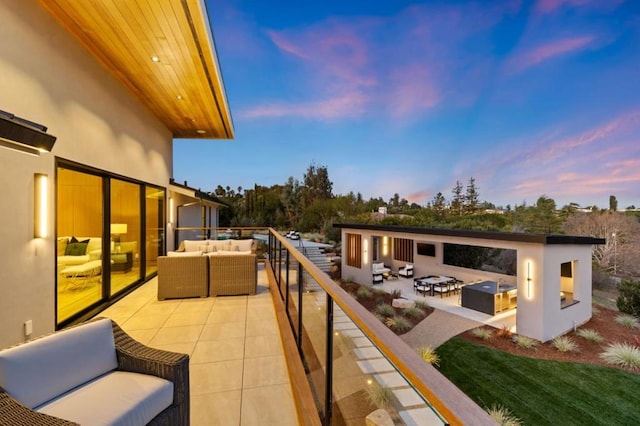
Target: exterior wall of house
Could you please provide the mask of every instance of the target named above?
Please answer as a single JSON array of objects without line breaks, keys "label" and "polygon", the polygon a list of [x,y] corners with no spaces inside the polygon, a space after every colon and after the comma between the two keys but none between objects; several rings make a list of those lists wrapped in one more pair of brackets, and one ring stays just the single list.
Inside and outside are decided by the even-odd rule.
[{"label": "exterior wall of house", "polygon": [[[342,256],[342,277],[351,279],[362,284],[371,284],[372,280],[371,268],[372,258],[372,251],[365,252],[365,240],[369,241],[367,246],[372,248],[371,241],[374,236],[382,237],[407,238],[414,240],[414,276],[433,275],[449,275],[466,282],[481,280],[489,280],[518,285],[518,305],[516,313],[517,333],[545,342],[552,339],[588,321],[591,317],[592,294],[591,245],[557,244],[546,244],[439,235],[413,234],[399,232],[342,228],[342,241],[346,241],[345,233],[361,233],[363,241],[362,268],[357,268],[346,266],[346,256]],[[443,264],[442,248],[444,243],[464,244],[517,250],[517,276],[513,276],[452,266]],[[418,255],[415,247],[418,242],[433,243],[436,247],[436,257]],[[560,291],[573,290],[573,299],[579,302],[568,306],[561,308]],[[561,263],[573,262],[573,276],[571,280],[561,277]],[[391,252],[383,259],[385,264],[395,271],[406,263],[394,260]],[[572,279],[573,289],[569,288]]]},{"label": "exterior wall of house", "polygon": [[[55,211],[55,157],[65,159],[163,187],[167,187],[172,171],[172,136],[168,129],[98,63],[35,1],[0,3],[0,61],[0,109],[49,127],[48,132],[58,137],[52,152],[34,156],[0,146],[0,195],[3,201],[0,211],[0,309],[0,348],[25,340],[23,322],[33,320],[33,336],[54,331],[55,325],[55,241],[54,237]],[[49,236],[44,239],[33,239],[34,197],[34,173],[45,173],[49,176],[48,211]]]}]

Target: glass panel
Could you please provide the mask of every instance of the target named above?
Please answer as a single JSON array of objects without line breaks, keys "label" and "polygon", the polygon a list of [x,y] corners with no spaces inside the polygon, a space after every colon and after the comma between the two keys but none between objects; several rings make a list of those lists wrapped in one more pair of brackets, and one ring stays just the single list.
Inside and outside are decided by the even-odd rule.
[{"label": "glass panel", "polygon": [[111,248],[110,258],[111,266],[111,295],[115,294],[140,280],[140,237],[141,233],[140,194],[140,185],[119,180],[111,179],[111,214],[110,218]]},{"label": "glass panel", "polygon": [[440,416],[395,368],[338,305],[334,302],[333,309],[334,315],[332,361],[333,368],[332,389],[332,425],[363,425],[367,415],[380,408],[386,410],[395,424],[415,424],[438,425],[446,424]]},{"label": "glass panel", "polygon": [[164,246],[164,240],[165,192],[163,189],[151,187],[145,187],[146,245],[146,276],[148,277],[157,271],[157,257],[163,254]]},{"label": "glass panel", "polygon": [[[101,177],[58,167],[57,175],[57,322],[60,323],[102,299],[102,237],[103,215],[103,190]],[[71,243],[76,240],[82,243]]]},{"label": "glass panel", "polygon": [[327,321],[326,303],[327,297],[326,293],[314,279],[304,270],[302,278],[303,283],[302,320],[302,348],[303,362],[309,383],[316,403],[316,407],[321,418],[324,419],[326,415],[325,410],[326,369]]}]

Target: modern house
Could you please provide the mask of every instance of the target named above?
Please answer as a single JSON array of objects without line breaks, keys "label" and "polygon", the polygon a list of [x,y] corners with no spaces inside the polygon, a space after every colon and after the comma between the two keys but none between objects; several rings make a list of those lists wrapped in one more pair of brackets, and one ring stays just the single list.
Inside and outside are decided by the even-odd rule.
[{"label": "modern house", "polygon": [[[68,0],[26,1],[9,0],[0,4],[0,76],[0,189],[4,203],[0,213],[2,242],[0,261],[0,324],[0,348],[23,341],[30,335],[41,335],[88,316],[155,275],[157,256],[175,247],[173,225],[179,214],[187,224],[193,211],[206,212],[208,225],[217,226],[217,202],[196,190],[173,183],[173,141],[177,138],[232,139],[233,127],[215,51],[212,33],[204,2],[189,0],[178,2],[81,2]],[[81,249],[83,256],[67,256],[77,249]],[[96,277],[101,285],[85,285]]]},{"label": "modern house", "polygon": [[[396,271],[408,263],[414,265],[414,276],[429,275],[453,276],[460,281],[467,283],[485,281],[494,285],[504,285],[517,299],[516,325],[517,333],[545,342],[586,322],[591,318],[592,292],[592,245],[604,244],[604,239],[558,235],[534,235],[530,234],[373,225],[353,224],[335,224],[341,229],[343,246],[342,267],[342,276],[353,278],[356,282],[367,283],[372,282],[372,263],[381,263]],[[503,297],[501,290],[490,296]]]}]

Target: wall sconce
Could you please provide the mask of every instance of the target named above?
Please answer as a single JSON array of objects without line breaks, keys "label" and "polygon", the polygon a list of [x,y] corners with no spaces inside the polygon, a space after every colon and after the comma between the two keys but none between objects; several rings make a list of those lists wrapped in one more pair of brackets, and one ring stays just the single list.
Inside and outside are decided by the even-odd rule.
[{"label": "wall sconce", "polygon": [[368,239],[364,239],[363,244],[363,262],[365,265],[368,264]]},{"label": "wall sconce", "polygon": [[127,224],[110,224],[110,232],[114,237],[114,251],[118,254],[121,250],[121,244],[120,235],[127,234]]},{"label": "wall sconce", "polygon": [[169,199],[169,223],[173,224],[174,222],[174,200],[171,196]]},{"label": "wall sconce", "polygon": [[389,238],[385,236],[384,238],[383,236],[383,256],[387,256],[389,252],[388,248],[389,244]]},{"label": "wall sconce", "polygon": [[48,174],[35,173],[34,176],[34,238],[46,238],[48,231],[47,221],[48,205]]},{"label": "wall sconce", "polygon": [[533,282],[531,275],[531,262],[527,262],[527,275],[526,279],[527,283],[527,298],[530,299],[532,298],[532,280]]}]

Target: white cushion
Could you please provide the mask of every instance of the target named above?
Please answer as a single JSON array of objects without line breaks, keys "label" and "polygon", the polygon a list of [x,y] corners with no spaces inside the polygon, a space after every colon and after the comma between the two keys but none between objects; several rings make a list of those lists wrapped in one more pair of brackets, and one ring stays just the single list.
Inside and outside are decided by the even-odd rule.
[{"label": "white cushion", "polygon": [[190,251],[180,252],[171,251],[167,252],[167,257],[187,257],[200,256],[203,254],[202,251]]},{"label": "white cushion", "polygon": [[197,240],[184,240],[183,242],[185,251],[187,252],[194,251],[200,251],[200,247],[204,245],[207,245],[207,241]]},{"label": "white cushion", "polygon": [[234,241],[234,245],[235,244],[239,247],[237,251],[251,251],[253,240],[251,239],[248,239],[244,240],[238,240]]},{"label": "white cushion", "polygon": [[0,387],[4,388],[13,398],[30,408],[38,406],[77,386],[87,382],[116,368],[117,362],[111,320],[104,319],[68,329],[0,352]]},{"label": "white cushion", "polygon": [[90,276],[99,275],[101,271],[102,264],[102,260],[93,260],[86,263],[79,265],[68,266],[60,271],[60,274],[65,277],[86,276]]},{"label": "white cushion", "polygon": [[218,252],[213,252],[205,253],[209,256],[229,256],[248,255],[252,255],[251,251],[216,251]]},{"label": "white cushion", "polygon": [[144,425],[150,422],[154,417],[172,404],[173,400],[173,383],[158,377],[136,373],[119,371],[114,371],[98,378],[56,399],[36,408],[36,411],[75,422],[84,425],[115,425],[119,426]]},{"label": "white cushion", "polygon": [[90,261],[91,259],[90,255],[71,256],[70,255],[57,256],[57,263],[62,266],[80,265]]},{"label": "white cushion", "polygon": [[230,240],[208,240],[210,246],[216,247],[217,252],[218,251],[223,250],[223,248],[228,247],[230,244]]}]

